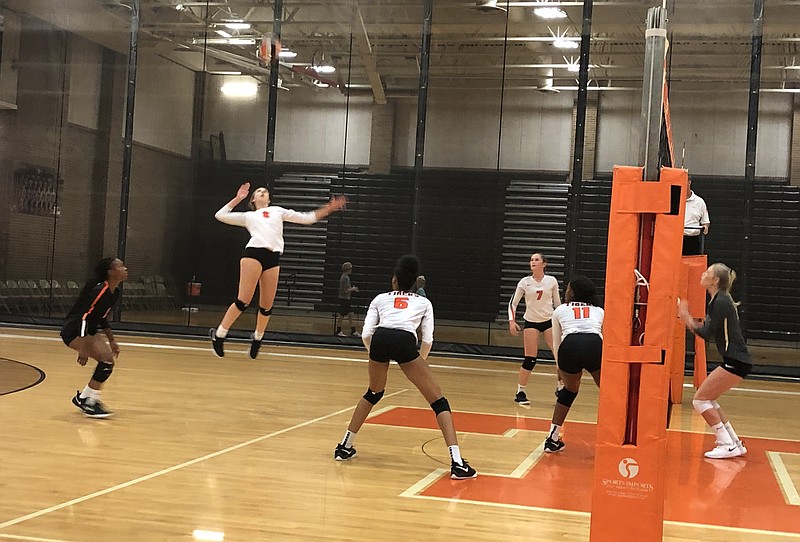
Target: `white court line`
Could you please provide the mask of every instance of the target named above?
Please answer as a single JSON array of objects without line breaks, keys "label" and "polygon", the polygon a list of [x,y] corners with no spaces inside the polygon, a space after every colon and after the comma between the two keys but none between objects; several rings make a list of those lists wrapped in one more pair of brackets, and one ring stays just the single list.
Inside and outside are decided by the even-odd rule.
[{"label": "white court line", "polygon": [[766,451],[773,471],[784,495],[787,504],[792,505],[800,506],[800,495],[789,474],[781,457],[781,453],[773,451]]},{"label": "white court line", "polygon": [[[209,348],[141,343],[119,342],[120,346],[126,346],[155,349],[209,352]],[[513,369],[500,369],[464,367],[453,365],[447,365],[429,364],[433,368],[470,372],[495,373],[505,374],[518,372]],[[734,387],[730,391],[796,396],[800,396],[800,392]],[[46,337],[0,333],[0,338],[13,338],[48,341],[62,342],[60,338]],[[367,359],[360,357],[313,356],[314,359],[340,361],[350,361],[366,363]],[[265,355],[270,356],[309,359],[308,354],[275,353],[266,351]],[[532,372],[532,376],[552,378],[554,373]],[[230,353],[246,353],[246,350],[231,350]],[[692,384],[683,383],[683,388],[693,388]],[[320,346],[296,347],[299,348],[325,348]],[[585,375],[582,379],[590,379],[591,377]]]},{"label": "white court line", "polygon": [[[416,489],[418,493],[424,490],[443,474],[444,469],[438,469],[425,478],[399,495],[403,497],[440,501],[455,504],[463,503],[502,508],[540,512],[559,515],[585,517],[591,517],[589,512],[556,509],[515,504],[440,497],[419,495],[411,491]],[[765,535],[778,536],[800,540],[800,535],[794,533],[713,525],[664,520],[664,524],[682,527],[691,527],[701,529],[709,529],[756,535]],[[493,476],[480,474],[477,476]],[[470,483],[468,480],[463,483]]]},{"label": "white court line", "polygon": [[4,534],[0,533],[0,539],[5,539],[18,540],[32,542],[71,542],[71,541],[60,539],[55,539],[36,537],[17,535]]},{"label": "white court line", "polygon": [[[260,442],[272,437],[280,435],[336,416],[354,409],[356,407],[350,407],[273,432],[229,447],[144,476],[80,497],[1,523],[0,529],[15,525],[70,506],[129,487],[184,468]],[[407,388],[384,396],[388,398],[406,392]]]}]

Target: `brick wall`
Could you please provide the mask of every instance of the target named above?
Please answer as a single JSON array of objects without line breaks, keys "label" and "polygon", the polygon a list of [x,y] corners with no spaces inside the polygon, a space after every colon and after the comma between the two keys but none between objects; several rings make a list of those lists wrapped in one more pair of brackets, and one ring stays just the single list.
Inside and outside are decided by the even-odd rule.
[{"label": "brick wall", "polygon": [[[64,64],[67,35],[29,17],[24,20],[20,47],[18,111],[0,111],[0,194],[4,203],[11,200],[14,168],[24,163],[53,169],[59,178],[57,217],[29,215],[10,211],[10,205],[0,205],[0,279],[46,278],[51,276],[57,280],[82,280],[100,257],[116,254],[123,152],[123,132],[126,58],[106,50],[102,56],[103,81],[99,106],[99,128],[94,130],[67,123],[69,68]],[[191,162],[188,158],[135,143],[133,150],[126,258],[132,277],[161,274],[170,282],[178,280],[188,244],[192,177]]]},{"label": "brick wall", "polygon": [[395,99],[388,99],[386,104],[373,104],[372,109],[372,124],[370,145],[369,172],[377,174],[387,174],[390,172],[393,158],[395,114]]}]

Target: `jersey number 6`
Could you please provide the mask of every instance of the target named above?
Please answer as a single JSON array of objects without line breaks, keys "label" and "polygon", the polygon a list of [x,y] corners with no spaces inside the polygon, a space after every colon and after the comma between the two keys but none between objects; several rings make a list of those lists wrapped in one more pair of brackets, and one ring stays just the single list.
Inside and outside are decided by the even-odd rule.
[{"label": "jersey number 6", "polygon": [[408,306],[408,297],[398,297],[394,299],[394,308],[399,309],[406,309]]}]

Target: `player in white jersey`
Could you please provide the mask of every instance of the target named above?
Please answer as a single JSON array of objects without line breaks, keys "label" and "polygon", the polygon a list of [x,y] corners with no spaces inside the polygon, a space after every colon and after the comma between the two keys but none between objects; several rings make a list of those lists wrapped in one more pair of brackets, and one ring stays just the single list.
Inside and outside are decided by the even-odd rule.
[{"label": "player in white jersey", "polygon": [[[362,339],[369,353],[368,371],[369,377],[369,388],[357,404],[347,430],[341,442],[335,447],[334,458],[338,461],[346,461],[356,456],[356,449],[352,446],[356,435],[374,406],[384,395],[390,359],[396,361],[406,376],[419,390],[432,407],[450,453],[452,479],[467,479],[477,477],[476,471],[461,457],[449,404],[426,361],[433,342],[434,319],[432,304],[428,299],[415,293],[415,282],[418,275],[419,262],[412,256],[403,256],[397,263],[392,280],[392,291],[380,294],[371,301],[363,326]],[[417,329],[421,326],[422,351],[417,350]]]},{"label": "player in white jersey", "polygon": [[516,320],[516,309],[520,300],[524,298],[526,308],[524,316],[525,325],[523,334],[524,348],[524,359],[519,371],[517,392],[514,401],[521,405],[529,405],[530,402],[526,394],[526,385],[537,360],[540,335],[543,333],[547,344],[553,351],[553,340],[551,319],[554,308],[561,304],[557,281],[554,277],[544,274],[547,263],[546,257],[540,253],[533,253],[530,258],[531,275],[527,276],[520,280],[513,296],[508,305],[509,332],[513,337],[518,335],[520,327]]},{"label": "player in white jersey", "polygon": [[246,228],[251,236],[240,261],[240,275],[237,299],[229,307],[218,327],[209,331],[215,355],[224,357],[224,342],[229,330],[236,320],[247,308],[255,292],[256,285],[259,285],[259,313],[249,352],[251,358],[256,359],[271,314],[279,277],[279,260],[284,248],[283,223],[313,224],[344,207],[346,203],[345,196],[333,196],[327,204],[314,211],[305,213],[270,205],[270,192],[265,188],[261,187],[254,190],[250,200],[251,212],[233,212],[234,208],[249,196],[250,183],[245,183],[240,186],[236,196],[215,214],[215,218],[221,222]]},{"label": "player in white jersey", "polygon": [[563,388],[557,391],[557,402],[554,408],[550,432],[543,447],[546,452],[558,452],[564,448],[564,443],[560,436],[560,431],[572,404],[578,394],[583,369],[588,371],[599,387],[602,355],[602,331],[604,312],[595,293],[595,286],[588,278],[580,276],[571,280],[567,287],[565,294],[566,303],[555,309],[552,318],[555,350],[557,362],[563,381]]}]

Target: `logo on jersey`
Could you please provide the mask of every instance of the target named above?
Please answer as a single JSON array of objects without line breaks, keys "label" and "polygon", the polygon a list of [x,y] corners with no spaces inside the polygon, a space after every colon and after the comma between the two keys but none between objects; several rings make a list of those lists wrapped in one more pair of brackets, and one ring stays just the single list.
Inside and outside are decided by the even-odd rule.
[{"label": "logo on jersey", "polygon": [[267,211],[263,211],[262,214],[264,218],[269,218],[269,212]]}]

